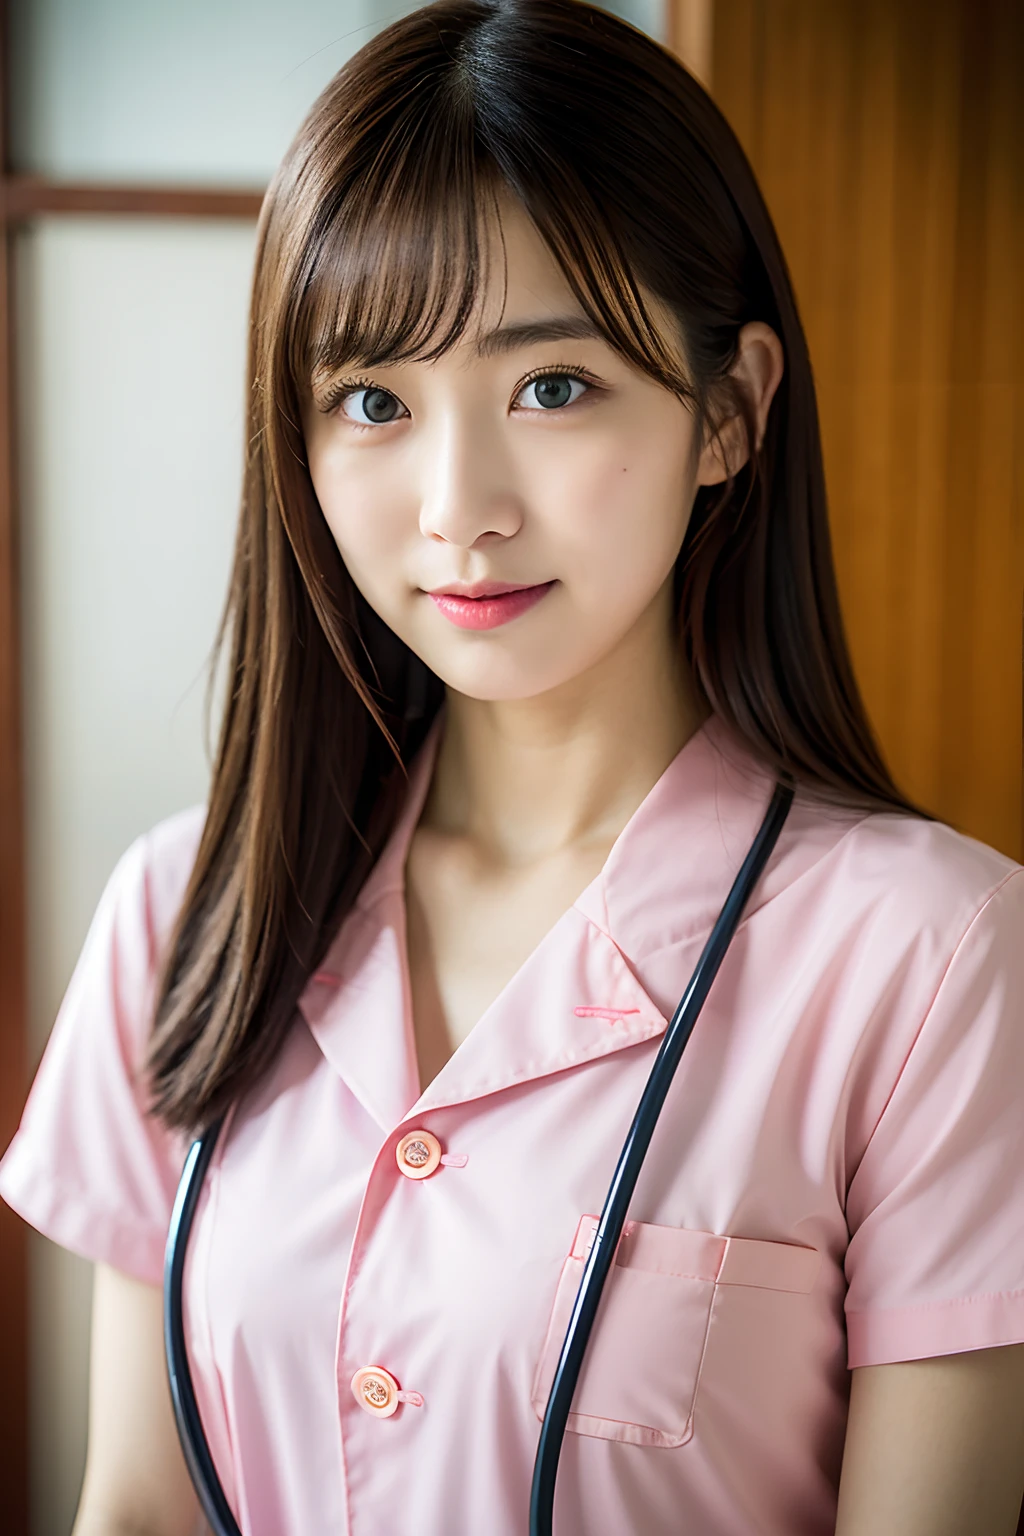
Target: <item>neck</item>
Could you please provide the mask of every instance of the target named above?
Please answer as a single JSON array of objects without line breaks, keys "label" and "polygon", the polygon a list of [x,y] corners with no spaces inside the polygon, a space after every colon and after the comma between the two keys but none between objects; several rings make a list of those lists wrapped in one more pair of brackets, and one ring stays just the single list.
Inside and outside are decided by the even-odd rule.
[{"label": "neck", "polygon": [[675,640],[667,612],[650,611],[616,649],[587,672],[542,695],[520,700],[482,701],[448,690],[446,727],[421,824],[446,834],[469,839],[490,862],[509,866],[529,864],[570,849],[596,845],[609,846],[675,756],[708,716],[707,707],[698,699]]}]

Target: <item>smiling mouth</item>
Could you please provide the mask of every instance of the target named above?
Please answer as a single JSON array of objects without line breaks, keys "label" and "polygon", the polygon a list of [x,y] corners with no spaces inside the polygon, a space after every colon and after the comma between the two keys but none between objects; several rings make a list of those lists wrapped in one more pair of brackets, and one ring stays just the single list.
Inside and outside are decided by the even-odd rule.
[{"label": "smiling mouth", "polygon": [[459,628],[478,630],[493,629],[512,621],[536,605],[556,585],[555,581],[532,585],[518,585],[503,583],[481,583],[458,590],[433,591],[427,594],[443,616]]}]

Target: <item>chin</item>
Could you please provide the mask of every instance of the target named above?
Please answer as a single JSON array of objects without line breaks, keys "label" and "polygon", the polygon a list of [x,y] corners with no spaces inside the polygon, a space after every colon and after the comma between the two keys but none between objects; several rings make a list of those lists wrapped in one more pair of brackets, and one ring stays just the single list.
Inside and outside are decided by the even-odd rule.
[{"label": "chin", "polygon": [[569,682],[587,668],[567,666],[563,655],[560,665],[553,665],[550,658],[533,666],[516,663],[513,658],[481,657],[479,665],[466,665],[463,659],[457,662],[449,658],[432,657],[420,651],[420,656],[448,688],[461,695],[484,702],[511,702],[539,697]]}]

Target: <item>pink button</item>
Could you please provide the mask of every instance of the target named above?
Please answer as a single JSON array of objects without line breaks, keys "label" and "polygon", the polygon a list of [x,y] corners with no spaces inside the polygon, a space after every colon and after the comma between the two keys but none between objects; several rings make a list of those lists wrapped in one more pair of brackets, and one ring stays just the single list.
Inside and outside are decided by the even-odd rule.
[{"label": "pink button", "polygon": [[396,1148],[396,1158],[399,1169],[407,1177],[413,1179],[423,1179],[432,1174],[440,1164],[442,1159],[442,1148],[436,1137],[426,1130],[415,1130],[402,1137]]},{"label": "pink button", "polygon": [[358,1403],[366,1412],[379,1417],[388,1417],[395,1413],[399,1405],[399,1387],[394,1377],[384,1368],[375,1365],[358,1369],[351,1380],[352,1391]]},{"label": "pink button", "polygon": [[351,1389],[356,1400],[367,1413],[377,1417],[388,1417],[394,1414],[401,1403],[421,1408],[425,1401],[419,1392],[401,1391],[395,1378],[384,1367],[373,1365],[358,1369],[351,1380]]}]

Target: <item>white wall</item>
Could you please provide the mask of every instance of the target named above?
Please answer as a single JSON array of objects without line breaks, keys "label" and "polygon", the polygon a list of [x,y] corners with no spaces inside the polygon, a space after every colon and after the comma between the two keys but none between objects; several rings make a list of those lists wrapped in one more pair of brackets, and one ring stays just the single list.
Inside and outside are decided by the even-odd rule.
[{"label": "white wall", "polygon": [[[31,1031],[33,1058],[40,1055],[103,883],[126,843],[154,821],[204,796],[208,776],[200,727],[205,665],[224,593],[240,478],[244,326],[254,231],[251,225],[112,218],[40,220],[20,238],[17,265]],[[413,6],[386,0],[13,0],[12,15],[13,146],[16,168],[56,179],[263,186],[314,95],[375,28]],[[89,1267],[38,1238],[32,1242],[33,1536],[68,1536],[84,1463],[90,1286]],[[609,7],[654,30],[661,0],[609,0]]]},{"label": "white wall", "polygon": [[[643,29],[656,38],[663,39],[664,35],[665,7],[665,0],[603,0],[602,8],[622,17],[634,25]],[[597,5],[600,0],[590,0]]]},{"label": "white wall", "polygon": [[[205,796],[207,777],[201,726],[205,665],[226,583],[239,480],[245,311],[255,229],[248,224],[199,226],[105,219],[43,222],[21,238],[18,265],[23,537],[23,612],[31,1026],[34,1057],[41,1051],[103,883],[121,850],[154,821]],[[33,1484],[35,1530],[43,1536],[69,1531],[83,1461],[88,1268],[38,1238],[32,1246]]]},{"label": "white wall", "polygon": [[75,955],[110,859],[148,824],[206,793],[206,769],[199,722],[204,668],[226,583],[241,459],[245,312],[255,230],[248,223],[193,226],[144,219],[42,222],[22,238],[19,256],[25,646],[31,886],[30,927],[37,950],[61,963],[37,967],[34,1012],[40,1046],[60,999],[67,965]]},{"label": "white wall", "polygon": [[400,0],[143,0],[16,0],[13,6],[12,145],[17,167],[65,180],[264,185],[313,98],[353,52],[383,23],[415,7]]}]

